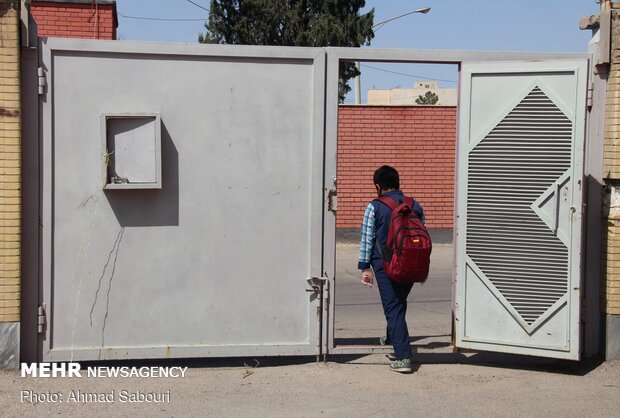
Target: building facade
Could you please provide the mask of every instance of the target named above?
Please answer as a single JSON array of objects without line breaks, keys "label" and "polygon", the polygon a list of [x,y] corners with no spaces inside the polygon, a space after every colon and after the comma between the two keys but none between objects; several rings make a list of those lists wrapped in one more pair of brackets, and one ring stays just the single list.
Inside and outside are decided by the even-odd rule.
[{"label": "building facade", "polygon": [[405,105],[416,106],[422,105],[415,101],[424,96],[429,92],[436,95],[439,100],[433,105],[440,106],[456,106],[458,96],[456,88],[440,88],[437,80],[417,80],[412,88],[374,89],[368,90],[368,105],[384,105],[401,106]]},{"label": "building facade", "polygon": [[41,1],[33,0],[30,4],[30,10],[37,27],[39,37],[52,37],[114,40],[117,36],[116,32],[118,24],[116,9],[116,2],[112,0],[51,0]]},{"label": "building facade", "polygon": [[605,267],[604,276],[601,286],[601,300],[602,312],[606,326],[605,354],[607,358],[620,359],[620,12],[618,4],[603,0],[601,4],[600,23],[601,39],[602,57],[599,61],[600,70],[608,72],[604,125],[604,187],[608,194],[607,204],[604,208],[603,217],[607,229],[603,237],[605,258],[604,263]]}]

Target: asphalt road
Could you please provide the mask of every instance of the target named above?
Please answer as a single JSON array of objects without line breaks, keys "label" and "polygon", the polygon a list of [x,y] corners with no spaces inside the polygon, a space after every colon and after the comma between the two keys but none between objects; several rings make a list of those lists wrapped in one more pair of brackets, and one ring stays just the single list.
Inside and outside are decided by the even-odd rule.
[{"label": "asphalt road", "polygon": [[[377,287],[369,288],[360,284],[360,275],[357,264],[359,245],[341,242],[337,244],[335,304],[335,334],[336,344],[352,345],[357,344],[365,345],[378,343],[378,337],[384,335],[386,323]],[[440,244],[434,246],[431,258],[431,268],[428,280],[422,284],[415,284],[408,300],[407,320],[413,346],[417,351],[431,350],[449,351],[451,329],[452,271],[453,257],[451,244]]]}]

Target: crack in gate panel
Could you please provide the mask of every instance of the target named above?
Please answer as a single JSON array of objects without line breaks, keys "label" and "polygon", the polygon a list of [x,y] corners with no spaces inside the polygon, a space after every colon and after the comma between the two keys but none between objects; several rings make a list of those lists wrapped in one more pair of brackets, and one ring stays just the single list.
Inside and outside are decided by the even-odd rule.
[{"label": "crack in gate panel", "polygon": [[570,168],[572,145],[572,123],[539,87],[535,87],[469,154],[466,252],[497,289],[508,301],[529,326],[568,291],[568,249],[529,206]]}]

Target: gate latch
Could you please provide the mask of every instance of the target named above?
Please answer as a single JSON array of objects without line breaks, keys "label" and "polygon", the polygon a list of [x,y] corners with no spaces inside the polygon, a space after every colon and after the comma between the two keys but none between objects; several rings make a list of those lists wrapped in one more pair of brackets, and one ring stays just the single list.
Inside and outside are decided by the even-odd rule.
[{"label": "gate latch", "polygon": [[121,177],[117,176],[113,176],[111,180],[112,180],[112,183],[117,184],[125,184],[129,183],[128,179],[126,178]]},{"label": "gate latch", "polygon": [[306,289],[306,292],[310,292],[314,294],[311,295],[311,300],[316,300],[314,299],[321,297],[322,285],[327,283],[327,277],[312,277],[306,280],[311,287]]},{"label": "gate latch", "polygon": [[306,289],[307,292],[313,292],[317,293],[320,292],[321,286],[323,284],[327,281],[327,277],[312,277],[307,279],[308,284],[312,287],[310,289]]}]

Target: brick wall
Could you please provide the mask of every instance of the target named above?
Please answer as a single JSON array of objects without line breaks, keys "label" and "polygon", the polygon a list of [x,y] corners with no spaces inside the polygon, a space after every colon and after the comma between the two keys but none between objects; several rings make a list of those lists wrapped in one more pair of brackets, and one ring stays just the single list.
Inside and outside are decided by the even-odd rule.
[{"label": "brick wall", "polygon": [[431,228],[453,228],[455,169],[456,107],[380,106],[344,106],[339,107],[338,136],[338,162],[337,166],[338,196],[337,228],[359,228],[365,208],[370,200],[376,197],[372,181],[373,170],[385,164],[394,166],[400,173],[402,191],[420,201],[424,208],[427,219],[427,225]]},{"label": "brick wall", "polygon": [[620,280],[618,279],[620,276],[620,215],[612,215],[608,218],[607,227],[606,248],[604,248],[603,261],[605,265],[604,275],[605,279],[601,283],[601,303],[603,311],[608,314],[620,314]]},{"label": "brick wall", "polygon": [[20,212],[21,204],[20,145],[21,138],[20,117],[21,107],[20,103],[19,32],[19,14],[17,10],[17,1],[0,2],[0,323],[19,322],[20,304]]},{"label": "brick wall", "polygon": [[620,17],[617,11],[612,11],[612,34],[611,38],[612,58],[612,63],[608,78],[608,87],[607,91],[604,136],[604,175],[607,179],[616,180],[620,180],[620,112],[616,111],[620,103],[620,89],[618,85],[620,82],[620,58],[618,55],[620,52]]},{"label": "brick wall", "polygon": [[117,25],[116,6],[114,2],[106,1],[99,1],[95,4],[89,1],[68,1],[63,2],[49,1],[31,1],[31,13],[37,25],[38,35],[44,37],[83,38],[106,39],[116,39],[116,29]]},{"label": "brick wall", "polygon": [[617,202],[620,188],[620,113],[618,109],[620,102],[620,16],[617,10],[612,10],[612,33],[611,38],[612,60],[608,80],[606,103],[604,141],[604,174],[605,180],[612,193],[611,202],[607,219],[607,234],[604,238],[604,246],[603,251],[607,254],[604,258],[605,267],[604,278],[601,288],[602,308],[604,313],[612,315],[620,315],[620,206]]}]

